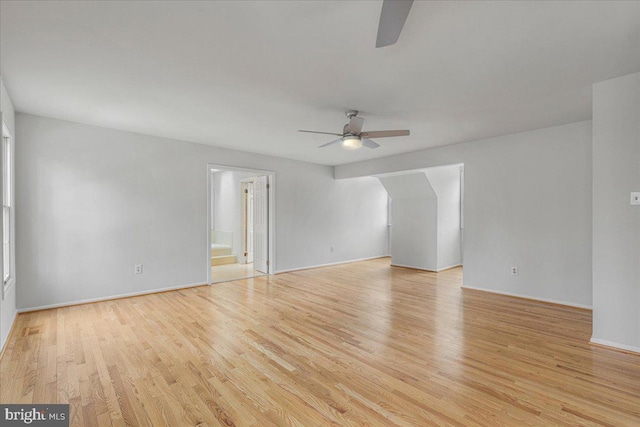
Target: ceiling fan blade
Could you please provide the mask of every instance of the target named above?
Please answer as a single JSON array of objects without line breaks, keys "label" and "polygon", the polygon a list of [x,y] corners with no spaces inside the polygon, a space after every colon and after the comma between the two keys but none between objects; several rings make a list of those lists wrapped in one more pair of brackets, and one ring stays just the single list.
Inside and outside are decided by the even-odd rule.
[{"label": "ceiling fan blade", "polygon": [[349,124],[346,125],[344,129],[344,133],[350,133],[355,135],[359,135],[362,129],[363,124],[364,120],[363,118],[354,116],[355,117],[351,117]]},{"label": "ceiling fan blade", "polygon": [[312,133],[317,134],[321,134],[338,136],[342,136],[342,134],[336,133],[322,132],[316,131],[302,130],[298,130],[298,132]]},{"label": "ceiling fan blade", "polygon": [[380,145],[373,141],[369,139],[364,138],[361,140],[363,146],[374,149],[380,147]]},{"label": "ceiling fan blade", "polygon": [[399,136],[406,136],[410,135],[410,130],[386,130],[384,131],[376,131],[362,132],[361,135],[362,137],[371,138],[396,137]]},{"label": "ceiling fan blade", "polygon": [[342,138],[335,140],[318,146],[318,148],[322,148],[333,145],[337,143],[338,143],[342,142]]},{"label": "ceiling fan blade", "polygon": [[399,37],[411,8],[414,0],[384,0],[381,12],[377,37],[376,48],[384,47],[395,44]]}]

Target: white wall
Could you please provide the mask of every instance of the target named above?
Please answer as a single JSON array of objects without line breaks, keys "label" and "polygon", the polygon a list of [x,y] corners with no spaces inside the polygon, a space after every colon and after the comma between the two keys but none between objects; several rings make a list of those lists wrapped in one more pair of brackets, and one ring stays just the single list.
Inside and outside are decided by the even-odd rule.
[{"label": "white wall", "polygon": [[[17,165],[18,254],[18,308],[23,309],[205,282],[209,261],[209,250],[206,246],[208,163],[275,171],[276,271],[383,255],[387,255],[387,193],[376,178],[334,181],[331,167],[90,126],[18,113],[16,120],[18,140]],[[138,263],[144,264],[144,275],[135,275],[133,266]]]},{"label": "white wall", "polygon": [[[16,316],[16,286],[14,282],[9,291],[0,302],[0,352],[3,347],[7,339]],[[14,163],[17,143],[15,128],[15,114],[13,105],[8,93],[1,78],[0,79],[0,113],[2,120],[7,126],[13,137],[14,153]],[[4,162],[0,162],[0,181],[4,175],[3,166]],[[0,262],[0,278],[4,276],[2,262]],[[3,241],[2,228],[0,225],[0,241]],[[14,173],[15,178],[15,168],[12,168]],[[0,133],[2,124],[0,122]],[[12,243],[15,245],[15,238]],[[13,224],[15,228],[15,220]]]},{"label": "white wall", "polygon": [[390,230],[390,251],[393,265],[406,266],[434,271],[438,271],[455,266],[461,265],[461,246],[460,209],[461,197],[460,178],[461,165],[450,165],[400,173],[395,173],[378,176],[392,200],[392,226]]},{"label": "white wall", "polygon": [[[335,178],[357,177],[462,163],[465,167],[464,236],[464,282],[466,286],[590,307],[592,302],[591,271],[591,162],[591,122],[588,121],[416,152],[335,167]],[[519,266],[519,276],[510,275],[510,266]]]},{"label": "white wall", "polygon": [[630,191],[640,191],[640,72],[598,83],[593,86],[593,304],[593,341],[609,345],[640,351],[640,206],[630,206]]},{"label": "white wall", "polygon": [[233,232],[233,254],[238,256],[242,251],[242,224],[241,201],[241,185],[240,180],[256,176],[256,172],[230,171],[221,171],[213,174],[213,216],[214,230]]},{"label": "white wall", "polygon": [[390,252],[393,265],[437,271],[438,244],[437,239],[437,217],[438,201],[435,193],[424,173],[419,172],[385,177],[378,177],[392,199],[391,212],[392,221],[390,239]]},{"label": "white wall", "polygon": [[15,137],[15,111],[10,97],[7,91],[3,81],[0,76],[0,84],[1,90],[0,101],[1,107],[2,119],[7,125],[9,129]]},{"label": "white wall", "polygon": [[461,243],[460,210],[461,197],[460,190],[460,172],[461,166],[460,165],[449,166],[425,169],[424,172],[434,190],[437,197],[437,210],[438,254],[437,271],[454,266],[461,265]]}]

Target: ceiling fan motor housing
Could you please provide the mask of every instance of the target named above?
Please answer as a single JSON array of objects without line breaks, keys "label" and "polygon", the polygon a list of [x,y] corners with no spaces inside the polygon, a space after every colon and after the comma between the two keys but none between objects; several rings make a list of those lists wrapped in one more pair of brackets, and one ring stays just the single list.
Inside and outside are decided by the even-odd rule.
[{"label": "ceiling fan motor housing", "polygon": [[349,123],[348,123],[344,125],[343,130],[343,136],[354,135],[352,132],[348,132],[347,129],[347,128],[349,125]]}]

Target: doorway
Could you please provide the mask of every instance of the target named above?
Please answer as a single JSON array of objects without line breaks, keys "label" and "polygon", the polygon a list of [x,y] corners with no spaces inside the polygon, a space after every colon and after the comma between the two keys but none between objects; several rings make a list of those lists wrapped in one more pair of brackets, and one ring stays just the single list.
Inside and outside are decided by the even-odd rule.
[{"label": "doorway", "polygon": [[262,171],[215,165],[208,165],[208,228],[207,237],[208,283],[216,283],[243,279],[272,274],[274,262],[273,255],[273,212],[274,172]]}]

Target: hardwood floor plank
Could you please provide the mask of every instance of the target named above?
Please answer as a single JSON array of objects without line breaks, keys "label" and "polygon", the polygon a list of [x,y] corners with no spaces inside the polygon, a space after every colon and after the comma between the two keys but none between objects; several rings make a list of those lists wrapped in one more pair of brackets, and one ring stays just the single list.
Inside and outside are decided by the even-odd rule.
[{"label": "hardwood floor plank", "polygon": [[71,425],[123,426],[127,425],[278,426],[538,426],[555,425],[640,426],[640,356],[590,345],[591,311],[461,288],[462,268],[437,273],[391,267],[387,258],[122,299],[21,314],[0,362],[0,401],[4,403],[71,403]]}]

